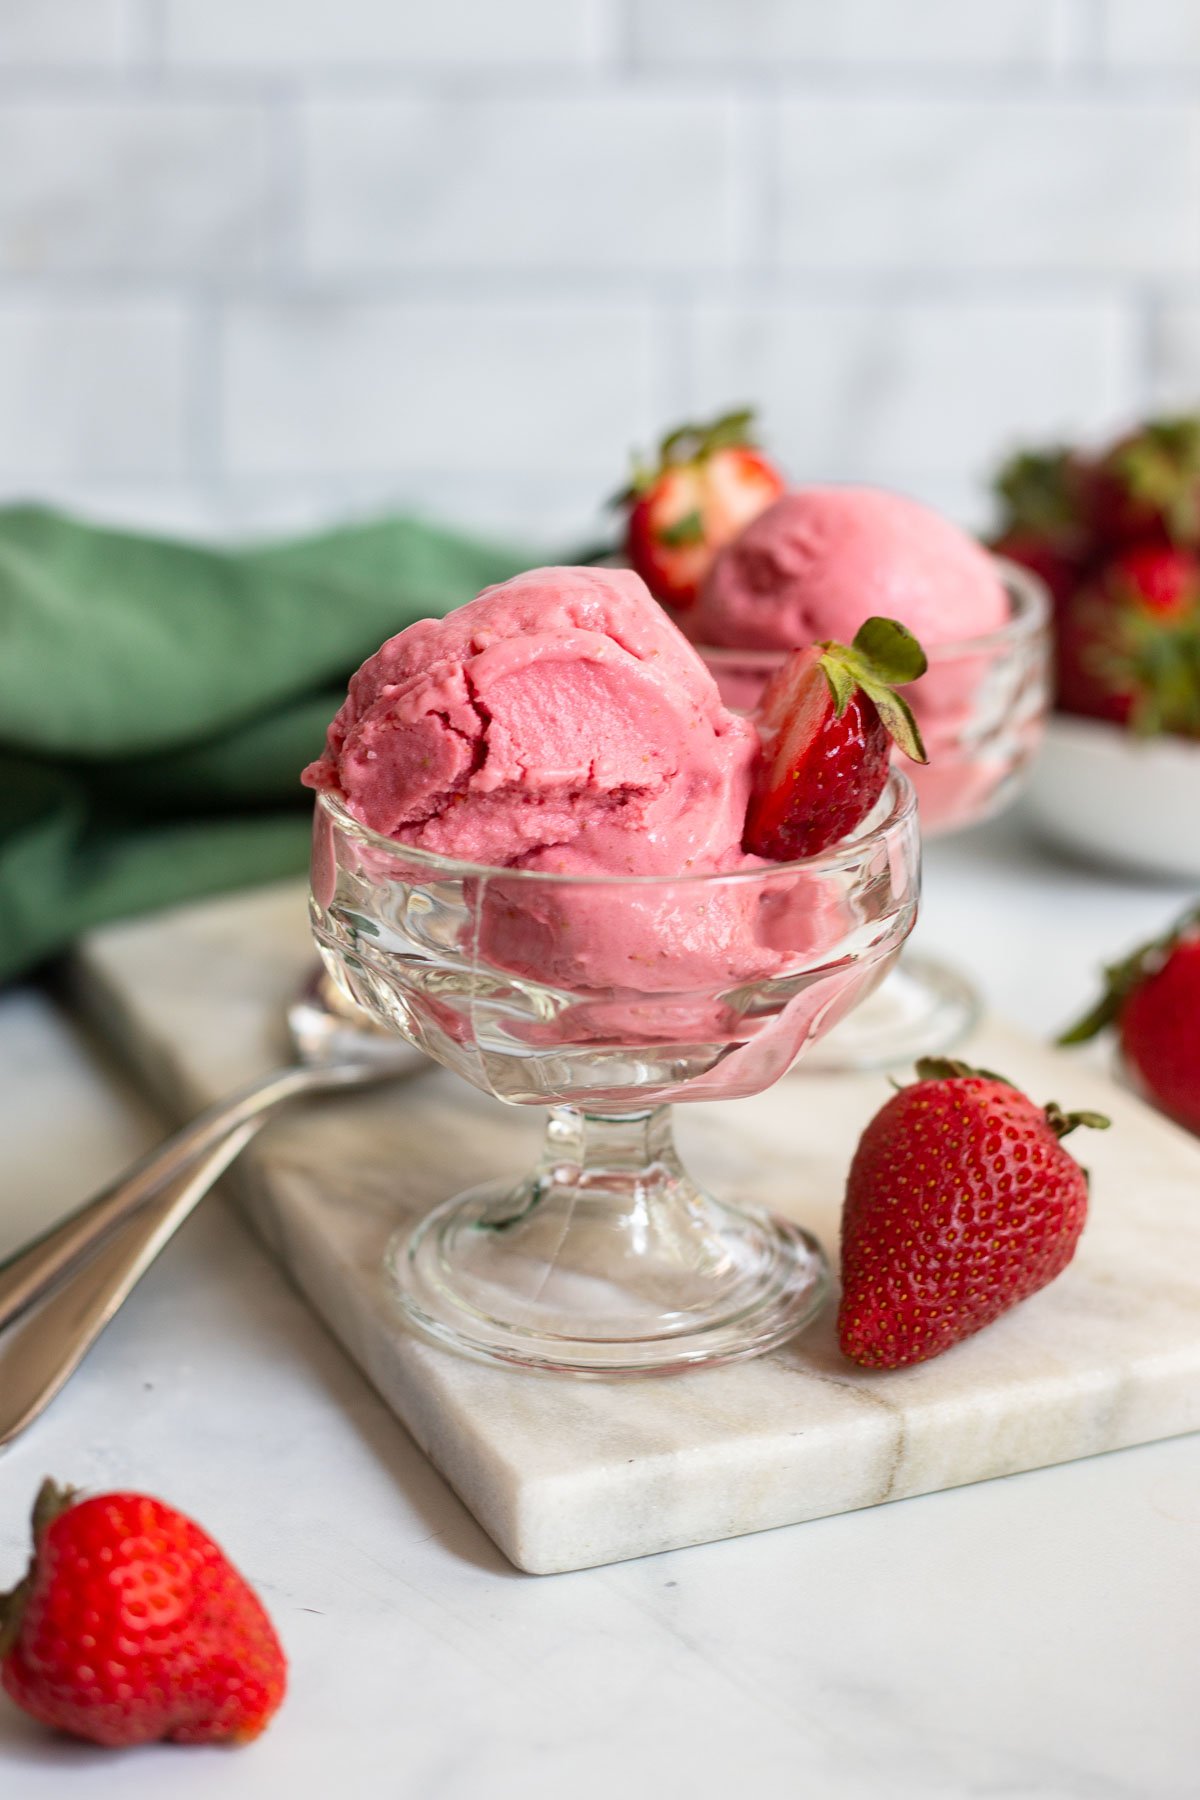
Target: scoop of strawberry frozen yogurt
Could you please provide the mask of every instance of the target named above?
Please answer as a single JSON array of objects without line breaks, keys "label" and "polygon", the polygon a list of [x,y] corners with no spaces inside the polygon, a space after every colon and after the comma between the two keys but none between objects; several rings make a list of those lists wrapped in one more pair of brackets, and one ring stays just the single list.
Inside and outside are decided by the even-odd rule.
[{"label": "scoop of strawberry frozen yogurt", "polygon": [[325,752],[301,777],[307,785],[337,794],[355,819],[384,836],[460,861],[571,873],[672,875],[742,865],[740,845],[757,742],[754,726],[727,711],[706,668],[632,572],[550,567],[533,571],[490,589],[443,619],[420,621],[384,644],[353,676],[346,700],[329,728]]},{"label": "scoop of strawberry frozen yogurt", "polygon": [[743,648],[794,648],[828,638],[848,644],[869,615],[876,614],[901,620],[926,647],[985,634],[1002,626],[1009,617],[1008,597],[989,557],[971,537],[933,511],[907,497],[884,490],[851,486],[814,486],[790,491],[757,517],[718,556],[697,603],[685,618],[687,633],[697,643]]},{"label": "scoop of strawberry frozen yogurt", "polygon": [[[788,1062],[801,1043],[876,978],[876,961],[842,954],[857,918],[838,878],[797,873],[746,854],[740,845],[760,740],[754,723],[725,709],[711,675],[635,573],[561,567],[530,572],[491,589],[443,619],[418,622],[382,646],[358,671],[328,732],[325,753],[304,772],[305,784],[335,795],[360,823],[396,843],[493,869],[463,882],[469,952],[483,963],[571,993],[578,1002],[544,1021],[509,1019],[508,1032],[535,1041],[765,1041],[745,1062],[745,1081],[767,1053]],[[795,1000],[748,1026],[732,989],[747,981],[801,969],[809,976]],[[363,846],[361,866],[371,880],[426,879],[392,852]],[[313,879],[333,879],[332,823],[318,815]],[[569,882],[529,881],[527,871],[573,877]],[[613,884],[611,876],[661,877]]]},{"label": "scoop of strawberry frozen yogurt", "polygon": [[[908,692],[929,753],[929,765],[908,770],[917,789],[925,831],[950,830],[986,813],[1007,777],[1011,749],[987,749],[984,719],[996,654],[970,644],[1007,624],[1011,615],[1010,599],[991,559],[972,538],[938,514],[903,495],[866,487],[826,486],[794,489],[761,514],[719,555],[697,604],[681,621],[696,643],[717,647],[711,663],[727,705],[753,708],[769,672],[762,657],[830,638],[847,644],[871,613],[898,619],[910,629],[930,655],[930,669]],[[750,653],[745,664],[737,662],[737,651]]]}]

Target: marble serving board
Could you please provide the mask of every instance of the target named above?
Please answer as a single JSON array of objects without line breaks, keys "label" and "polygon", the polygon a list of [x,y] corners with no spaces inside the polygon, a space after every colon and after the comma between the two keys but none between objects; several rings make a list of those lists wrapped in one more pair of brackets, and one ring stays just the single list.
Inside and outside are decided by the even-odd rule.
[{"label": "marble serving board", "polygon": [[[402,1326],[380,1272],[384,1244],[399,1221],[483,1177],[529,1165],[540,1137],[537,1112],[492,1102],[438,1068],[385,1090],[311,1103],[270,1124],[236,1167],[236,1191],[253,1224],[310,1301],[510,1560],[530,1573],[564,1571],[791,1524],[1200,1429],[1200,1144],[1158,1117],[1096,1069],[992,1024],[968,1048],[974,1060],[1002,1069],[1037,1095],[1110,1111],[1115,1128],[1082,1144],[1093,1175],[1093,1213],[1074,1264],[1058,1282],[979,1336],[926,1366],[886,1375],[855,1370],[836,1351],[832,1308],[793,1344],[754,1362],[674,1377],[600,1382],[531,1376],[475,1364],[417,1339]],[[288,884],[103,930],[82,945],[75,991],[175,1115],[184,1116],[278,1063],[286,1055],[282,1009],[312,962],[302,889]],[[685,1157],[716,1192],[760,1202],[805,1221],[835,1254],[841,1186],[857,1133],[889,1092],[883,1078],[795,1074],[768,1093],[745,1101],[679,1108],[678,1134]]]}]

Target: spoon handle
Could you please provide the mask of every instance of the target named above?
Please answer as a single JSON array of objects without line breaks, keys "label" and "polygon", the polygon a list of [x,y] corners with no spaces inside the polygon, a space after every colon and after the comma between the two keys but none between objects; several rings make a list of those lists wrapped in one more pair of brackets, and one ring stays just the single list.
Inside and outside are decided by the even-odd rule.
[{"label": "spoon handle", "polygon": [[6,1327],[58,1283],[137,1210],[238,1127],[261,1118],[274,1107],[301,1094],[379,1079],[379,1069],[346,1063],[314,1066],[294,1065],[271,1073],[207,1110],[133,1165],[129,1171],[55,1226],[0,1263],[0,1331]]},{"label": "spoon handle", "polygon": [[125,1300],[201,1199],[257,1131],[266,1114],[260,1114],[230,1131],[138,1211],[122,1230],[114,1231],[81,1268],[75,1269],[35,1313],[0,1341],[0,1449],[8,1445],[40,1415],[68,1380]]}]

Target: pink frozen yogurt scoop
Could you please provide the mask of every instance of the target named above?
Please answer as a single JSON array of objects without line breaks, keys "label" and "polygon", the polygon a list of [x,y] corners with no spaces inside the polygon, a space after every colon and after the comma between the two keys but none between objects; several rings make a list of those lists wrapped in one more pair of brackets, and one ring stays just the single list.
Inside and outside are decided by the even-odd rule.
[{"label": "pink frozen yogurt scoop", "polygon": [[352,678],[347,699],[329,728],[325,753],[303,773],[306,785],[338,794],[353,817],[382,835],[457,860],[571,873],[680,875],[741,860],[740,844],[757,741],[754,726],[726,710],[704,665],[632,572],[551,567],[517,576],[442,619],[420,621],[384,644]]},{"label": "pink frozen yogurt scoop", "polygon": [[986,634],[1003,626],[1009,617],[1008,597],[991,560],[973,539],[930,509],[903,495],[867,487],[814,486],[790,491],[761,514],[719,555],[695,607],[684,617],[688,635],[697,643],[740,648],[788,649],[831,638],[847,644],[872,613],[900,620],[927,647]]},{"label": "pink frozen yogurt scoop", "polygon": [[[755,725],[725,709],[709,671],[634,573],[558,567],[517,576],[442,619],[419,622],[385,643],[352,678],[346,700],[329,728],[325,753],[304,772],[305,784],[335,795],[361,824],[398,843],[493,869],[481,909],[479,954],[495,966],[573,990],[697,994],[696,1015],[712,1022],[714,994],[820,951],[846,930],[834,887],[827,907],[819,880],[800,886],[784,873],[771,885],[733,880],[698,891],[687,877],[775,867],[741,850],[744,823],[759,743]],[[505,880],[505,869],[573,876],[569,884]],[[605,877],[668,877],[641,887],[614,887]]]},{"label": "pink frozen yogurt scoop", "polygon": [[848,643],[868,615],[878,613],[906,624],[929,653],[930,668],[909,692],[929,753],[929,765],[912,770],[925,831],[950,829],[985,813],[1002,784],[1013,755],[1007,744],[989,749],[984,739],[996,736],[992,691],[997,661],[994,633],[1009,624],[1013,607],[994,562],[972,538],[928,508],[902,495],[868,487],[824,486],[792,490],[761,514],[719,555],[697,604],[680,621],[693,640],[705,647],[726,704],[751,710],[757,702],[773,655],[826,638]]}]

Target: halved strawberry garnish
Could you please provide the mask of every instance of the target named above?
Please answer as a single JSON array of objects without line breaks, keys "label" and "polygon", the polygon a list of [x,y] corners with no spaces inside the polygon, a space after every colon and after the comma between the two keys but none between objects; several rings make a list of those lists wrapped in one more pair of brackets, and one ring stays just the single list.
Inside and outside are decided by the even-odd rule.
[{"label": "halved strawberry garnish", "polygon": [[855,829],[870,812],[885,787],[892,740],[915,762],[928,760],[910,707],[895,689],[923,675],[928,663],[916,637],[897,621],[873,616],[862,626],[850,647],[827,641],[794,653],[765,689],[756,718],[763,736],[763,753],[747,813],[743,845],[751,853],[783,862],[817,853]]},{"label": "halved strawberry garnish", "polygon": [[777,469],[751,442],[752,411],[742,409],[708,424],[687,424],[666,435],[660,446],[656,466],[635,465],[632,483],[614,502],[629,509],[626,547],[630,562],[660,601],[681,610],[692,605],[717,551],[783,492],[785,482]]}]

